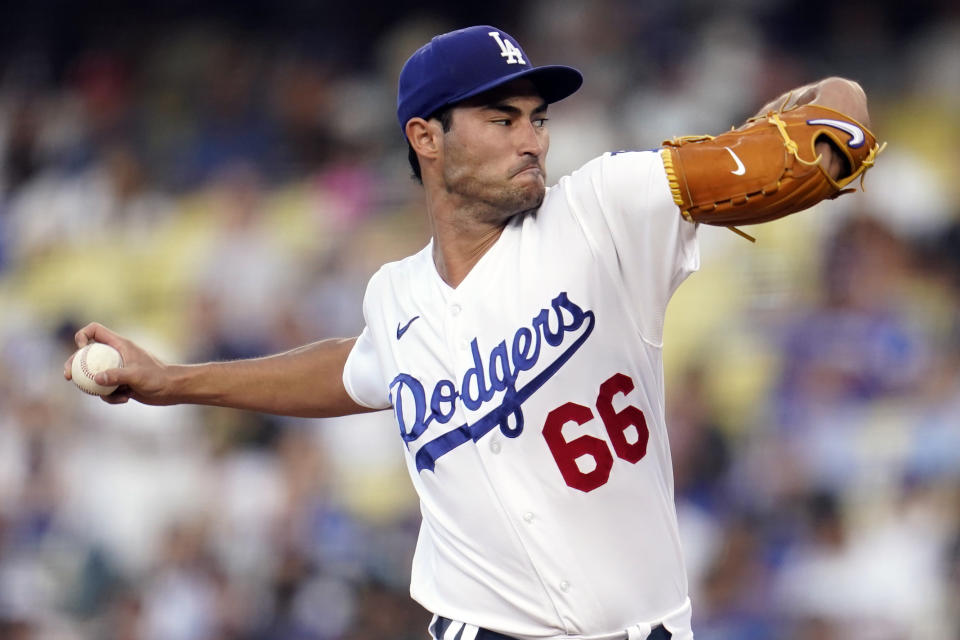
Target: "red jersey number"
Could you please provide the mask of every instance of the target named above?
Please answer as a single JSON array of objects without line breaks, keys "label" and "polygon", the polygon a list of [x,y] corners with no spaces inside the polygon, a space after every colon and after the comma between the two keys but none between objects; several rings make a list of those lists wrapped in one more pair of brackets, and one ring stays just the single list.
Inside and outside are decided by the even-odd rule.
[{"label": "red jersey number", "polygon": [[[589,492],[606,483],[613,465],[613,455],[606,441],[595,436],[585,435],[566,441],[562,432],[564,426],[572,421],[581,426],[594,418],[594,412],[588,407],[570,401],[553,410],[548,414],[542,432],[548,446],[567,485],[578,490]],[[631,378],[618,372],[601,384],[596,403],[596,409],[604,425],[616,456],[631,463],[636,463],[646,455],[649,432],[643,412],[631,404],[617,412],[614,408],[613,399],[618,394],[627,394],[636,388]]]}]

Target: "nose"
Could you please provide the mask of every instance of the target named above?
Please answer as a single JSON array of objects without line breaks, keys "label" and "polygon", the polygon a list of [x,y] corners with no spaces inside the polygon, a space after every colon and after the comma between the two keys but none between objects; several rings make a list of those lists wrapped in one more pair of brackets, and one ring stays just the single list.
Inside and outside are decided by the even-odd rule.
[{"label": "nose", "polygon": [[537,126],[535,122],[527,122],[526,124],[518,128],[518,152],[522,155],[531,155],[540,158],[545,154],[549,144],[549,137],[546,128],[541,126]]}]

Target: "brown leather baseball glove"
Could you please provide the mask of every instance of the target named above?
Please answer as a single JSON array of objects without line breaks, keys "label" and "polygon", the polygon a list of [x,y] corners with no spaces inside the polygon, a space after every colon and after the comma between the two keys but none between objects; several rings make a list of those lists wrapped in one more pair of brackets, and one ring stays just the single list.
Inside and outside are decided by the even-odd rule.
[{"label": "brown leather baseball glove", "polygon": [[[715,136],[687,136],[665,141],[661,153],[674,199],[685,217],[693,221],[722,226],[754,224],[776,219],[810,207],[824,199],[835,197],[856,190],[848,187],[856,178],[862,178],[883,148],[868,129],[843,113],[822,106],[809,104],[753,118],[740,128]],[[816,148],[817,140],[828,139],[845,158],[849,171],[839,179],[833,179],[820,164]]]}]

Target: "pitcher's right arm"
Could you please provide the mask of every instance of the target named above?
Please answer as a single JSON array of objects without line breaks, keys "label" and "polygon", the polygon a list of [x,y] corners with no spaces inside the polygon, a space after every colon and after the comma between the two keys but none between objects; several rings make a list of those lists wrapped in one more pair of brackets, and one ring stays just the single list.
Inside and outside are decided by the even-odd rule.
[{"label": "pitcher's right arm", "polygon": [[[331,417],[372,411],[352,400],[342,381],[343,370],[356,338],[322,340],[271,356],[242,360],[184,365],[166,364],[130,340],[97,323],[92,323],[77,332],[75,339],[79,348],[92,341],[105,343],[117,349],[123,358],[124,367],[102,372],[95,377],[98,384],[119,385],[118,390],[103,398],[109,403],[120,404],[132,399],[147,405],[198,404],[227,407],[295,417]],[[71,380],[71,357],[65,364],[64,377]]]}]

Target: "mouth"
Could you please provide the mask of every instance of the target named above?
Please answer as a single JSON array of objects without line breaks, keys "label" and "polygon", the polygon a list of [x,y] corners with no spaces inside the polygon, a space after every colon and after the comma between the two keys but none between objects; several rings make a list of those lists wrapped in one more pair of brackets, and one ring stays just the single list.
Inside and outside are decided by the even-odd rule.
[{"label": "mouth", "polygon": [[536,174],[541,176],[543,175],[543,171],[539,164],[530,164],[526,165],[515,171],[512,177],[515,177],[530,174]]}]

